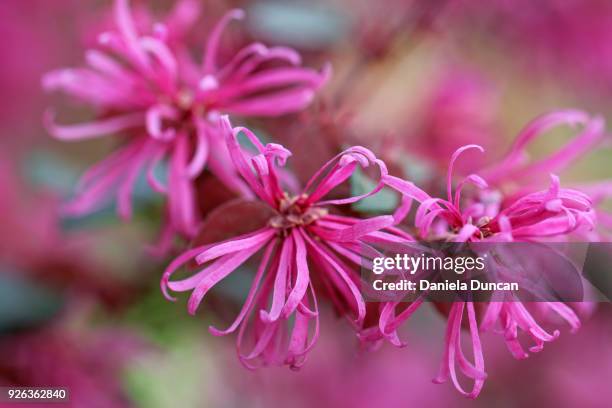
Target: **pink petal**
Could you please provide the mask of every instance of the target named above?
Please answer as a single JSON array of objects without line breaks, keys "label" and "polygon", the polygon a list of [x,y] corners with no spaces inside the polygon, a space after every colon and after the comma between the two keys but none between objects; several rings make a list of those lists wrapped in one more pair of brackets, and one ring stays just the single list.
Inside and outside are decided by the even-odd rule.
[{"label": "pink petal", "polygon": [[295,261],[296,265],[295,269],[296,273],[295,283],[291,291],[287,297],[286,301],[281,313],[286,319],[294,312],[298,305],[303,299],[310,283],[306,247],[303,239],[296,229],[294,229],[291,234],[291,239],[293,240],[295,249]]},{"label": "pink petal", "polygon": [[453,202],[452,187],[453,170],[455,162],[459,157],[462,154],[466,151],[472,149],[476,149],[480,151],[480,152],[484,152],[484,148],[478,145],[473,144],[467,145],[459,148],[454,152],[451,158],[447,174],[447,198],[448,202]]},{"label": "pink petal", "polygon": [[150,73],[150,68],[148,59],[145,52],[141,48],[138,35],[133,17],[130,10],[129,0],[115,0],[115,19],[120,33],[124,42],[130,58],[144,73]]},{"label": "pink petal", "polygon": [[198,264],[202,264],[211,260],[230,253],[260,245],[262,242],[266,242],[277,233],[275,229],[266,227],[247,235],[231,239],[219,244],[213,245],[198,255],[195,259]]},{"label": "pink petal", "polygon": [[244,18],[245,14],[243,10],[239,9],[232,9],[225,14],[217,23],[214,27],[209,36],[207,42],[203,60],[202,69],[205,74],[212,74],[217,69],[216,60],[221,36],[227,25],[233,20],[240,20]]},{"label": "pink petal", "polygon": [[220,259],[221,262],[213,264],[212,266],[208,268],[206,274],[197,285],[193,291],[188,301],[188,310],[190,314],[194,315],[203,298],[210,289],[236,269],[256,252],[264,246],[265,242],[257,246],[242,250],[234,254],[227,255]]},{"label": "pink petal", "polygon": [[368,234],[393,225],[394,220],[392,216],[380,216],[358,221],[349,227],[341,229],[326,229],[313,227],[313,230],[324,240],[339,242],[346,242],[355,241]]},{"label": "pink petal", "polygon": [[314,98],[315,92],[309,88],[297,88],[271,93],[270,95],[254,96],[242,99],[239,101],[231,102],[221,105],[223,109],[231,114],[243,116],[255,116],[274,117],[296,112],[301,110],[308,106]]},{"label": "pink petal", "polygon": [[83,140],[100,137],[130,128],[143,126],[144,122],[144,115],[141,113],[135,113],[118,116],[94,122],[82,124],[66,126],[60,126],[55,123],[54,113],[51,111],[47,111],[44,118],[45,125],[47,129],[55,138],[66,141]]},{"label": "pink petal", "polygon": [[251,287],[244,303],[238,315],[232,324],[226,330],[220,330],[212,326],[209,327],[209,331],[216,336],[221,336],[229,334],[235,331],[236,329],[242,322],[251,309],[258,289],[264,273],[269,266],[271,256],[276,247],[276,242],[270,242],[266,248],[262,260],[253,280],[251,283]]},{"label": "pink petal", "polygon": [[293,270],[293,264],[292,260],[295,258],[295,254],[293,240],[287,237],[283,242],[280,255],[280,259],[276,273],[271,307],[269,312],[262,310],[260,313],[260,317],[263,322],[268,323],[277,321],[280,317],[286,301],[287,288],[290,277]]}]

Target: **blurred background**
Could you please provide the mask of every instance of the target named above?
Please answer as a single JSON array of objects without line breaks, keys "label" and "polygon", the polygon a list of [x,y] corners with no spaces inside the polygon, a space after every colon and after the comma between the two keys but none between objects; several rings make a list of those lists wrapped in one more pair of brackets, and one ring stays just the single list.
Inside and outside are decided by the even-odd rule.
[{"label": "blurred background", "polygon": [[[87,217],[66,219],[58,216],[58,207],[69,197],[80,174],[92,163],[106,155],[114,143],[109,138],[75,143],[54,142],[42,126],[43,111],[54,105],[67,123],[76,123],[90,114],[60,96],[44,94],[40,76],[53,69],[82,64],[84,51],[103,26],[112,24],[110,0],[1,0],[0,7],[2,62],[0,66],[0,260],[0,385],[68,386],[75,407],[263,407],[476,406],[609,406],[612,395],[608,382],[612,372],[612,308],[603,303],[577,334],[566,333],[524,362],[513,359],[497,336],[483,334],[488,380],[477,401],[464,400],[450,384],[432,385],[443,350],[444,319],[431,308],[422,308],[406,329],[407,349],[385,346],[376,353],[362,352],[346,322],[324,310],[322,336],[304,368],[297,373],[281,367],[248,372],[237,360],[232,339],[210,336],[207,327],[233,317],[245,293],[240,284],[222,286],[193,318],[186,313],[185,298],[174,304],[165,300],[159,290],[159,279],[168,260],[152,257],[146,246],[156,239],[163,202],[142,182],[136,190],[134,220],[122,224],[111,205]],[[334,68],[333,78],[308,111],[278,119],[253,121],[249,125],[279,140],[295,151],[310,149],[309,163],[294,163],[295,168],[316,168],[344,142],[364,144],[385,158],[394,171],[424,185],[435,183],[455,147],[474,142],[486,146],[491,161],[503,153],[523,125],[541,113],[572,106],[612,120],[612,2],[604,0],[429,0],[285,0],[202,0],[203,19],[193,34],[196,47],[210,30],[211,23],[233,6],[247,10],[246,20],[227,29],[226,47],[257,40],[272,45],[289,45],[302,53],[305,65],[317,67],[330,60]],[[567,183],[598,180],[612,177],[611,152],[602,147],[561,175]],[[567,136],[561,131],[536,146],[536,151],[547,152]],[[171,6],[171,1],[137,0],[163,15]],[[476,157],[463,166],[479,166]]]}]

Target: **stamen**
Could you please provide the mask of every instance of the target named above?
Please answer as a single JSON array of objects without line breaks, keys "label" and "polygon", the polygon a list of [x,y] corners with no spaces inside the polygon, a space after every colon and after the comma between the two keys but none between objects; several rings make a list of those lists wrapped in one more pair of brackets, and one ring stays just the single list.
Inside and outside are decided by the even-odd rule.
[{"label": "stamen", "polygon": [[328,214],[327,210],[323,208],[310,206],[307,202],[307,195],[303,194],[295,196],[290,196],[285,193],[279,204],[278,215],[270,219],[269,225],[280,230],[284,236],[292,228],[298,226],[306,226],[311,224]]},{"label": "stamen", "polygon": [[178,93],[176,102],[178,107],[183,110],[190,110],[194,101],[194,96],[193,92],[187,89],[183,89]]}]

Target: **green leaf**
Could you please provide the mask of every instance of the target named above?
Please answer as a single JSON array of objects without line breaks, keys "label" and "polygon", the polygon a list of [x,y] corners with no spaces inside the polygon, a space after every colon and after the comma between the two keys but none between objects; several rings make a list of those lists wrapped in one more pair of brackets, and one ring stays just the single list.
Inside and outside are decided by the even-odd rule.
[{"label": "green leaf", "polygon": [[[377,214],[382,213],[390,213],[399,205],[399,199],[398,194],[386,187],[374,195],[366,198],[357,202],[352,205],[353,209],[361,212]],[[359,195],[364,194],[372,190],[377,184],[368,177],[358,168],[351,177],[351,195]]]},{"label": "green leaf", "polygon": [[256,35],[268,38],[282,39],[282,44],[301,48],[316,49],[328,47],[342,39],[347,34],[347,21],[341,14],[324,2],[316,1],[294,1],[290,2],[265,1],[256,3],[248,9],[250,27]]},{"label": "green leaf", "polygon": [[24,272],[6,272],[6,266],[0,266],[0,280],[0,332],[15,329],[35,326],[52,318],[58,313],[63,304],[63,300],[60,294],[52,291],[31,281],[24,279]]},{"label": "green leaf", "polygon": [[181,407],[195,407],[208,406],[218,394],[217,378],[215,374],[215,363],[212,352],[203,340],[203,330],[190,330],[181,330],[179,337],[160,353],[151,353],[136,359],[126,370],[124,374],[124,386],[131,399],[137,406],[151,408],[163,408],[175,406],[179,400]]}]

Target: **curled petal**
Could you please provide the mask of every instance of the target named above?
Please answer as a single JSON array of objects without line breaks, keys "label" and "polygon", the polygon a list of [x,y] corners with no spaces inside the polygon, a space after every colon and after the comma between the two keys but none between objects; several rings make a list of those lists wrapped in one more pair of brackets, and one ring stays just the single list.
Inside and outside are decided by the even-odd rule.
[{"label": "curled petal", "polygon": [[220,71],[219,76],[225,78],[231,81],[241,81],[254,71],[264,63],[274,60],[278,60],[285,61],[292,65],[296,66],[301,63],[301,58],[300,54],[291,48],[283,47],[275,47],[269,48],[260,43],[255,43],[242,49],[230,63],[229,63]]},{"label": "curled petal", "polygon": [[[589,151],[605,137],[604,128],[604,120],[600,117],[591,117],[584,112],[575,110],[562,110],[543,115],[530,122],[516,139],[510,151],[500,163],[492,166],[481,173],[489,182],[497,184],[504,180],[514,180],[518,178],[530,177],[534,175],[560,171],[572,162]],[[572,126],[583,125],[584,129],[569,142],[557,151],[546,158],[530,163],[526,161],[527,156],[526,149],[531,141],[543,135],[546,131],[561,125],[567,125]]]},{"label": "curled petal", "polygon": [[207,137],[205,131],[198,129],[196,137],[196,149],[193,157],[188,165],[187,170],[189,177],[193,179],[200,175],[204,169],[209,153],[209,142]]},{"label": "curled petal", "polygon": [[[287,158],[291,153],[286,149],[280,145],[274,144],[263,145],[254,133],[248,129],[241,127],[232,129],[228,119],[225,116],[220,119],[219,127],[224,134],[230,156],[238,172],[243,178],[255,194],[261,199],[273,207],[276,203],[275,200],[282,190],[279,184],[279,178],[276,172],[275,164],[284,164]],[[247,160],[248,155],[243,149],[238,141],[238,135],[241,133],[246,135],[256,149],[262,156],[258,158]]]},{"label": "curled petal", "polygon": [[484,148],[478,145],[472,144],[470,145],[462,146],[455,151],[452,156],[450,162],[447,175],[447,199],[449,202],[453,202],[452,189],[453,168],[456,161],[459,157],[462,154],[466,151],[472,149],[476,149],[480,151],[480,152],[484,152]]},{"label": "curled petal", "polygon": [[[484,361],[475,314],[474,307],[472,302],[457,302],[452,305],[447,326],[445,351],[440,372],[434,380],[435,383],[440,383],[445,381],[450,377],[455,387],[460,393],[469,398],[476,398],[482,389],[486,375],[484,368]],[[461,345],[461,323],[465,305],[467,305],[467,312],[475,364],[473,365],[466,359],[463,353]],[[474,384],[471,391],[465,391],[457,379],[456,365],[458,359],[459,366],[464,375],[474,380]]]},{"label": "curled petal", "polygon": [[170,92],[174,91],[174,83],[177,79],[178,73],[178,62],[166,44],[161,40],[151,37],[144,37],[140,39],[141,48],[154,56],[162,68],[165,80],[166,89]]},{"label": "curled petal", "polygon": [[217,75],[218,78],[225,78],[230,75],[242,64],[246,61],[255,56],[263,55],[267,52],[267,48],[264,44],[260,43],[252,43],[238,51],[226,65],[221,69],[219,71]]},{"label": "curled petal", "polygon": [[243,10],[239,9],[234,9],[227,12],[214,27],[208,38],[204,55],[203,64],[203,71],[207,74],[213,73],[216,68],[216,62],[221,36],[227,25],[233,20],[240,20],[244,18],[245,14]]},{"label": "curled petal", "polygon": [[[373,195],[380,191],[384,186],[384,180],[388,173],[385,163],[377,158],[370,150],[360,146],[353,146],[331,159],[314,174],[308,182],[303,190],[306,192],[313,190],[308,196],[308,203],[317,203],[320,205],[340,205],[353,203]],[[356,166],[367,167],[372,164],[376,165],[379,169],[380,173],[379,181],[372,190],[364,194],[343,199],[339,199],[319,201],[326,195],[336,187],[348,179],[356,169]],[[323,175],[327,170],[327,175]]]},{"label": "curled petal", "polygon": [[231,128],[220,128],[202,120],[197,122],[197,128],[199,133],[206,138],[208,144],[209,152],[207,159],[207,169],[232,190],[249,199],[254,197],[254,193],[249,187],[241,178],[237,170],[236,166],[233,165],[232,160],[228,151],[226,140],[226,132],[231,132]]},{"label": "curled petal", "polygon": [[157,105],[148,109],[146,116],[146,125],[147,131],[153,138],[164,141],[170,140],[174,138],[176,134],[175,129],[171,128],[163,129],[162,122],[164,119],[173,120],[177,118],[178,112],[173,108],[167,105]]},{"label": "curled petal", "polygon": [[130,10],[129,0],[115,0],[115,20],[118,28],[128,52],[128,57],[145,73],[150,74],[150,68],[149,61],[146,54],[139,43],[139,38],[134,20]]},{"label": "curled petal", "polygon": [[204,249],[208,247],[207,245],[190,249],[184,252],[172,261],[166,268],[162,276],[161,280],[160,285],[162,292],[167,299],[173,301],[177,300],[169,294],[168,290],[168,286],[171,276],[182,266],[193,259],[197,254],[201,253]]},{"label": "curled petal", "polygon": [[476,186],[481,189],[485,189],[488,188],[488,183],[481,177],[475,174],[472,174],[468,176],[458,184],[455,190],[454,203],[455,207],[459,207],[460,204],[461,192],[466,183],[470,183]]}]

